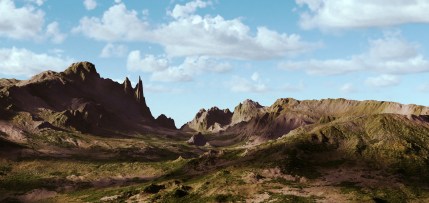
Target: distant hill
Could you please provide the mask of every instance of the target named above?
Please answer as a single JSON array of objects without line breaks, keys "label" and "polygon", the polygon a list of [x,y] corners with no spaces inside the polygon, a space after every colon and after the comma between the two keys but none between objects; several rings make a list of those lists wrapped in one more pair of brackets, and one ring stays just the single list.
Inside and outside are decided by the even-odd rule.
[{"label": "distant hill", "polygon": [[340,120],[351,120],[374,115],[396,114],[402,116],[413,122],[417,118],[423,115],[429,115],[429,108],[424,106],[414,105],[405,105],[393,102],[375,101],[358,101],[342,99],[307,100],[301,101],[290,98],[279,99],[270,106],[265,107],[256,102],[250,100],[246,100],[235,107],[233,113],[228,109],[222,110],[215,107],[208,110],[203,109],[198,112],[193,120],[182,126],[182,130],[200,132],[210,134],[239,136],[243,139],[255,139],[263,141],[278,138],[298,128],[310,125],[324,124]]}]

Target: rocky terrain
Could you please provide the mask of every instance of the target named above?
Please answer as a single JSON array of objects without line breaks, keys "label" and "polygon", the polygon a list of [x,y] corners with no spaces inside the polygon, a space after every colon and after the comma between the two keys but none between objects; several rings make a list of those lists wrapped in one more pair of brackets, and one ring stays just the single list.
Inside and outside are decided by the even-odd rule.
[{"label": "rocky terrain", "polygon": [[207,110],[201,109],[192,120],[177,130],[174,120],[162,114],[155,119],[147,105],[141,78],[134,88],[127,77],[122,84],[100,77],[92,63],[85,62],[71,64],[64,72],[47,71],[33,77],[29,80],[0,79],[0,202],[269,202],[428,202],[429,196],[429,107],[378,101],[356,101],[341,99],[307,100],[301,101],[290,98],[279,99],[270,106],[263,106],[254,101],[246,100],[235,107],[233,112],[214,107]]},{"label": "rocky terrain", "polygon": [[182,130],[186,130],[211,134],[215,136],[229,135],[234,136],[241,136],[240,140],[258,140],[262,142],[273,139],[276,139],[298,128],[311,125],[323,124],[333,122],[338,119],[341,120],[351,120],[373,115],[395,114],[404,116],[411,120],[424,119],[429,113],[429,107],[414,105],[407,105],[391,102],[367,101],[357,101],[341,99],[307,100],[301,101],[290,98],[283,98],[278,100],[270,106],[265,107],[256,102],[250,100],[246,100],[236,106],[232,114],[229,109],[221,110],[216,107],[207,110],[203,109],[198,112],[193,120],[182,126]]}]

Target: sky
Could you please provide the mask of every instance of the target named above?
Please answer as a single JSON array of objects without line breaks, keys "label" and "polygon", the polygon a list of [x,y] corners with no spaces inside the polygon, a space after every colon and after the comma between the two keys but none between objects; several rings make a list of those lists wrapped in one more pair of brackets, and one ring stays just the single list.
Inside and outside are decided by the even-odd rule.
[{"label": "sky", "polygon": [[179,0],[128,0],[0,0],[0,78],[28,79],[33,75],[46,70],[63,71],[73,62],[88,61],[93,62],[101,76],[122,83],[127,76],[135,84],[140,75],[143,81],[146,100],[155,117],[162,113],[174,118],[178,127],[191,120],[201,108],[219,107],[232,109],[247,98],[269,107],[276,99],[290,97],[302,100],[307,99],[342,98],[360,100],[392,101],[409,104],[429,105],[429,0],[268,0],[193,0],[189,1]]}]

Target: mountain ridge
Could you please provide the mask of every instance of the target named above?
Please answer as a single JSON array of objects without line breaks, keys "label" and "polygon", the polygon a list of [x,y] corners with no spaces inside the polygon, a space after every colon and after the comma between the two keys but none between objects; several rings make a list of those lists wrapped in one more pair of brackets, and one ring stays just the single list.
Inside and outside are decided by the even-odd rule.
[{"label": "mountain ridge", "polygon": [[[79,62],[71,64],[64,72],[46,71],[36,75],[28,80],[15,80],[2,79],[0,83],[1,85],[1,106],[3,111],[7,114],[12,114],[22,112],[29,112],[32,116],[61,128],[68,126],[80,131],[96,133],[100,130],[100,134],[115,130],[113,128],[123,129],[122,124],[126,128],[138,130],[149,130],[154,127],[163,127],[166,123],[157,123],[146,103],[143,91],[143,84],[141,78],[133,89],[128,78],[125,79],[123,85],[108,79],[101,78],[94,65],[89,62]],[[169,129],[173,129],[174,124],[174,120],[169,120]]]},{"label": "mountain ridge", "polygon": [[[356,117],[369,115],[394,113],[395,114],[404,115],[410,118],[413,116],[429,115],[429,107],[412,104],[403,104],[392,102],[369,100],[360,101],[356,100],[348,100],[343,98],[333,99],[309,100],[298,100],[291,98],[279,98],[271,106],[262,106],[258,103],[250,100],[246,100],[237,105],[232,113],[232,118],[228,124],[224,122],[230,118],[226,117],[211,118],[209,114],[205,114],[197,113],[194,119],[183,126],[182,129],[186,129],[198,132],[212,134],[246,134],[246,136],[257,135],[265,135],[267,139],[275,139],[299,127],[311,124],[329,122],[341,117]],[[208,120],[222,121],[224,125],[217,125],[215,121],[208,125],[203,121]],[[219,126],[214,129],[213,126]],[[194,127],[199,125],[200,128]]]}]

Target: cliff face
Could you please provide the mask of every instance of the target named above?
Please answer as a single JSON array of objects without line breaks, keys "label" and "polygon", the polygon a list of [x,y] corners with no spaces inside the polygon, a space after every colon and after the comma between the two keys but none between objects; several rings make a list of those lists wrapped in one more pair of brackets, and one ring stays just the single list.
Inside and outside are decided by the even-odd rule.
[{"label": "cliff face", "polygon": [[[114,134],[119,131],[128,132],[143,132],[154,127],[163,127],[163,124],[158,124],[152,115],[150,110],[146,103],[143,93],[143,84],[140,78],[137,85],[133,88],[127,77],[122,85],[109,79],[101,78],[97,72],[94,65],[88,62],[80,62],[73,64],[63,72],[56,72],[50,71],[44,72],[33,77],[29,80],[23,81],[2,79],[0,82],[0,107],[4,120],[22,120],[23,124],[16,126],[30,132],[33,130],[28,126],[36,125],[37,122],[42,121],[60,129],[69,129],[96,134],[105,135]],[[24,118],[23,114],[29,114],[29,117]]]},{"label": "cliff face", "polygon": [[404,116],[410,118],[422,115],[429,115],[429,107],[414,105],[405,105],[393,102],[371,101],[357,101],[341,99],[307,100],[301,101],[290,98],[283,98],[277,100],[272,106],[264,107],[256,102],[249,100],[242,102],[235,108],[229,123],[224,123],[216,128],[207,127],[205,119],[205,111],[199,112],[193,120],[185,125],[182,129],[192,129],[199,132],[210,133],[230,134],[244,136],[258,136],[263,139],[274,139],[286,134],[295,129],[314,124],[320,124],[333,122],[337,120],[345,120],[353,118],[359,118],[364,116],[384,114],[395,114]]}]

